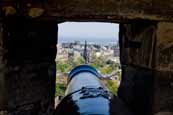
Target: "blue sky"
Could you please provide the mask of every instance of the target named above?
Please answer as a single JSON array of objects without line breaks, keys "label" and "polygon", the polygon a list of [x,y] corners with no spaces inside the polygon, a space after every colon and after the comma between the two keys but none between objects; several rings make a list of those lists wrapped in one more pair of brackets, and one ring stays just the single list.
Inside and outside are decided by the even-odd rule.
[{"label": "blue sky", "polygon": [[119,25],[117,24],[112,23],[108,23],[90,22],[66,22],[64,23],[58,24],[58,36],[59,42],[72,42],[76,40],[80,41],[84,41],[86,40],[90,42],[117,42],[119,29]]}]

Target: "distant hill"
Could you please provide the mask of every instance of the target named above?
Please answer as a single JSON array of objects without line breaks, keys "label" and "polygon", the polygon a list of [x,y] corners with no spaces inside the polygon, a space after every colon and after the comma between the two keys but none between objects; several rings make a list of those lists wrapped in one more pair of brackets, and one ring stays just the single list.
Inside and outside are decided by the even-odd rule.
[{"label": "distant hill", "polygon": [[85,39],[88,43],[101,44],[117,44],[118,40],[117,38],[73,38],[62,37],[58,38],[58,43],[66,43],[70,42],[79,41],[82,43],[86,42],[85,41]]}]

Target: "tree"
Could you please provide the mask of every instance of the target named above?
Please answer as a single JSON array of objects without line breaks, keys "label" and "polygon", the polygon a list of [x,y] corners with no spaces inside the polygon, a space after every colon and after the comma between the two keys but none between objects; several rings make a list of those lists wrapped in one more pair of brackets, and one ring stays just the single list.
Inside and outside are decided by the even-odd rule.
[{"label": "tree", "polygon": [[117,85],[116,81],[110,80],[108,80],[106,85],[109,90],[113,95],[117,95],[118,87],[118,83]]}]

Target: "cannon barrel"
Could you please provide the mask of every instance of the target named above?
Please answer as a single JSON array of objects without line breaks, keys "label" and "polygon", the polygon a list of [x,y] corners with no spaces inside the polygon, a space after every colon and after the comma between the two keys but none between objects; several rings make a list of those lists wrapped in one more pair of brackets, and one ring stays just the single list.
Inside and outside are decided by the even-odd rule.
[{"label": "cannon barrel", "polygon": [[59,104],[57,108],[57,112],[55,112],[59,115],[109,115],[109,112],[110,96],[107,89],[104,86],[100,81],[99,79],[100,75],[95,68],[92,67],[88,65],[82,65],[78,66],[71,71],[68,77],[68,81],[67,88],[65,94],[65,96]]}]

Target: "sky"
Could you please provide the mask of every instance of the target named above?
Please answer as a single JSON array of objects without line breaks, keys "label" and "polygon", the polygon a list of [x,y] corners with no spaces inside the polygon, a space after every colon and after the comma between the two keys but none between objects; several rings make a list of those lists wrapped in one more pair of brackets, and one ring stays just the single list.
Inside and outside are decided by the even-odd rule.
[{"label": "sky", "polygon": [[70,42],[79,41],[84,42],[86,39],[89,42],[100,43],[117,42],[118,40],[119,25],[114,23],[110,23],[92,22],[66,22],[64,23],[58,24],[58,39],[59,43],[66,42]]}]

